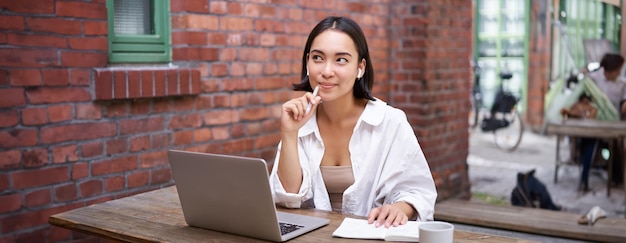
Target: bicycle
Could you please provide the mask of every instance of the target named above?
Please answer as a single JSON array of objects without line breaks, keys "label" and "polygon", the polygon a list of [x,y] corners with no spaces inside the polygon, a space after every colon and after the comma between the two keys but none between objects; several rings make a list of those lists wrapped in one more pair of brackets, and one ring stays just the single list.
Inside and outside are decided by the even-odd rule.
[{"label": "bicycle", "polygon": [[514,76],[509,72],[500,72],[500,77],[501,81],[492,106],[490,109],[485,108],[483,102],[483,97],[480,85],[480,67],[476,61],[472,60],[471,64],[474,71],[474,84],[471,93],[470,101],[472,108],[470,111],[468,120],[470,133],[478,126],[480,120],[480,127],[483,132],[492,132],[496,146],[506,151],[512,152],[519,146],[524,132],[524,125],[517,110],[517,105],[519,98],[514,95],[509,91],[504,89],[504,82],[511,79]]}]

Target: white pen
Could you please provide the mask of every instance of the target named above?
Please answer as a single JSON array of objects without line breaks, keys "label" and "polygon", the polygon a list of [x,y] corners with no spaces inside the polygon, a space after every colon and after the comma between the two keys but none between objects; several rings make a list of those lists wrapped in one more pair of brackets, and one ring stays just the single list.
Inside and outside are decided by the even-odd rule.
[{"label": "white pen", "polygon": [[[312,108],[312,104],[313,103],[309,102],[306,108],[305,113],[306,114],[308,114],[311,108]],[[319,86],[316,86],[313,92],[313,97],[316,97],[319,90]]]}]

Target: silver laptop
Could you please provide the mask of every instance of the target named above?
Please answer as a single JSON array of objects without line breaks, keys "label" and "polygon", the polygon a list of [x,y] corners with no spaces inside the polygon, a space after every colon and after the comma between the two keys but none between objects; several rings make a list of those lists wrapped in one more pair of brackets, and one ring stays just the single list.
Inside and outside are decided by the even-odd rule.
[{"label": "silver laptop", "polygon": [[203,153],[169,150],[168,156],[183,212],[185,221],[191,226],[278,242],[288,240],[328,224],[328,219],[276,211],[269,182],[267,165],[263,159]]}]

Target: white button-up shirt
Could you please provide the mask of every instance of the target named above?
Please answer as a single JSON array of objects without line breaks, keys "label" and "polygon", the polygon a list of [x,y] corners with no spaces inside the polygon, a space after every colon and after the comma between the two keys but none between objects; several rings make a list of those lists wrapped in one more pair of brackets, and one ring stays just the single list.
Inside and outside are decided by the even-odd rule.
[{"label": "white button-up shirt", "polygon": [[622,75],[618,76],[617,80],[613,81],[609,81],[604,74],[604,69],[600,67],[600,69],[590,73],[587,75],[593,80],[594,80],[599,89],[604,92],[618,112],[619,114],[621,109],[620,104],[621,100],[626,100],[626,80]]},{"label": "white button-up shirt", "polygon": [[[349,142],[349,150],[355,182],[344,191],[343,198],[342,213],[366,216],[372,208],[403,201],[412,205],[419,215],[418,220],[432,220],[437,193],[431,172],[414,132],[407,119],[406,115],[402,110],[389,106],[385,102],[378,100],[368,102],[354,129],[353,134]],[[278,150],[270,177],[270,182],[273,189],[273,196],[276,203],[289,208],[298,208],[313,207],[324,210],[332,210],[330,200],[320,170],[321,161],[324,154],[324,146],[314,114],[312,118],[298,131],[298,153],[303,176],[303,180],[298,193],[287,193],[283,187],[277,174],[281,145],[278,146]]]}]

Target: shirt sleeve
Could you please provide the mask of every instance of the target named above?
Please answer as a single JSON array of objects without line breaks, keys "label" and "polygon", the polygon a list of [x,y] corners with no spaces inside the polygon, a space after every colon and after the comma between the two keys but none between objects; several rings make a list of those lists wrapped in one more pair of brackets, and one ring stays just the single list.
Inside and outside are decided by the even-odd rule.
[{"label": "shirt sleeve", "polygon": [[[288,193],[284,188],[277,174],[277,170],[279,162],[282,142],[278,146],[277,152],[272,169],[270,176],[270,185],[272,189],[272,193],[275,203],[284,207],[291,208],[300,208],[304,202],[312,198],[313,195],[311,187],[311,181],[310,171],[307,166],[302,166],[303,157],[301,152],[299,153],[301,165],[303,176],[303,181],[300,188],[298,193]],[[301,146],[300,143],[298,146],[299,151]]]},{"label": "shirt sleeve", "polygon": [[411,171],[411,173],[404,173],[396,185],[392,190],[389,203],[401,202],[405,202],[413,206],[413,207],[418,213],[412,220],[422,221],[433,220],[434,214],[434,207],[437,196],[437,194],[433,179],[428,165],[419,145],[417,149],[411,152],[406,153],[400,164],[404,164],[407,169],[403,171]]},{"label": "shirt sleeve", "polygon": [[603,79],[604,74],[603,73],[603,69],[600,69],[593,72],[591,72],[587,74],[590,79],[595,83],[597,84],[599,79],[600,80]]},{"label": "shirt sleeve", "polygon": [[622,77],[619,78],[619,79],[622,83],[622,99],[620,103],[621,104],[622,102],[626,101],[626,78]]},{"label": "shirt sleeve", "polygon": [[400,122],[395,133],[390,133],[395,136],[391,145],[381,176],[381,184],[384,189],[380,191],[388,193],[384,198],[384,204],[390,204],[398,202],[405,202],[412,205],[419,215],[411,219],[421,221],[432,220],[434,215],[434,207],[437,196],[435,184],[428,164],[412,128],[406,119],[406,115],[402,114],[402,118],[398,118]]}]

